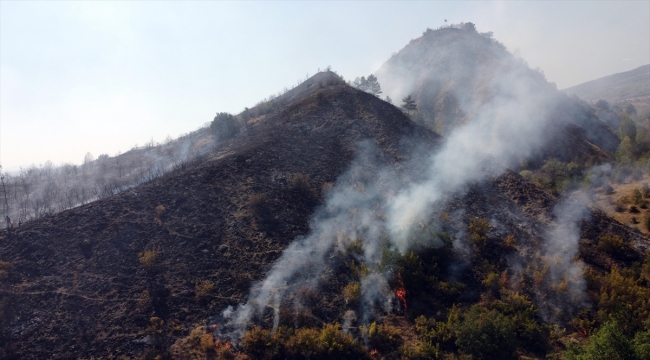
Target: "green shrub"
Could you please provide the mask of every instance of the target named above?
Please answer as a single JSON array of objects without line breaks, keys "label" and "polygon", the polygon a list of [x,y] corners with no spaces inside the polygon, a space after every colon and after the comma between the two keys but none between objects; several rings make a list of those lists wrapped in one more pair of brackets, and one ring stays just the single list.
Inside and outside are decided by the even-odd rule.
[{"label": "green shrub", "polygon": [[385,324],[378,324],[374,322],[367,326],[360,327],[361,333],[367,336],[369,348],[378,350],[380,353],[384,353],[395,350],[400,348],[403,342],[401,332],[398,328]]},{"label": "green shrub", "polygon": [[638,189],[634,189],[632,195],[632,201],[635,205],[639,205],[642,204],[643,200],[643,196],[642,192]]},{"label": "green shrub", "polygon": [[630,249],[630,247],[620,236],[608,233],[603,235],[599,239],[598,244],[598,248],[612,255],[617,256],[625,255]]},{"label": "green shrub", "polygon": [[321,357],[324,358],[355,359],[367,357],[367,354],[363,347],[358,343],[355,340],[351,335],[343,333],[340,328],[340,324],[336,323],[326,325],[322,330],[319,339],[322,354],[327,356]]},{"label": "green shrub", "polygon": [[640,332],[636,334],[632,342],[632,343],[636,357],[640,360],[650,360],[650,331]]},{"label": "green shrub", "polygon": [[515,329],[513,325],[508,318],[496,310],[489,311],[478,305],[473,305],[460,323],[455,328],[457,338],[456,343],[460,350],[476,359],[514,359],[517,345]]},{"label": "green shrub", "polygon": [[359,282],[355,281],[353,281],[345,286],[343,290],[343,296],[346,303],[347,304],[356,304],[360,296],[361,292],[361,287]]},{"label": "green shrub", "polygon": [[235,117],[228,113],[222,112],[217,114],[211,123],[210,128],[214,135],[217,141],[221,141],[229,139],[235,136],[239,131],[240,127]]},{"label": "green shrub", "polygon": [[469,234],[472,241],[475,247],[479,248],[483,248],[487,243],[487,233],[491,230],[491,226],[486,218],[475,218],[470,221],[468,226]]},{"label": "green shrub", "polygon": [[570,346],[564,354],[566,360],[635,360],[635,354],[630,342],[621,331],[616,322],[608,322],[590,337],[588,344],[582,347],[578,346]]},{"label": "green shrub", "polygon": [[258,326],[254,326],[251,330],[247,331],[242,338],[241,344],[245,352],[250,355],[255,359],[273,359],[278,358],[281,353],[283,344],[282,333],[281,331],[271,332],[270,330],[264,329]]}]

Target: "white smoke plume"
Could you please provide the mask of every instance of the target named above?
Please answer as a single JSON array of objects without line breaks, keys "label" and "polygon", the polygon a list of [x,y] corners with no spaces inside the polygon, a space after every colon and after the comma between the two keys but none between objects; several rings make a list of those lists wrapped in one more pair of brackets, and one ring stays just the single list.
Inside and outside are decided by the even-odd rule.
[{"label": "white smoke plume", "polygon": [[578,254],[580,237],[580,223],[589,219],[591,212],[585,204],[591,203],[585,193],[578,192],[554,206],[553,213],[556,219],[555,225],[550,228],[544,236],[545,241],[542,255],[542,259],[545,267],[543,271],[547,271],[546,282],[545,286],[551,290],[542,294],[538,292],[540,311],[543,318],[548,321],[560,322],[570,317],[575,310],[586,305],[586,282],[583,276],[584,265],[581,260],[574,261],[574,257]]},{"label": "white smoke plume", "polygon": [[[264,280],[253,285],[247,302],[238,306],[236,310],[228,309],[223,314],[226,324],[216,335],[236,342],[251,321],[272,312],[274,326],[278,326],[280,305],[289,293],[295,292],[297,286],[316,286],[326,265],[328,254],[337,249],[343,252],[351,239],[362,238],[364,248],[363,261],[371,267],[379,262],[382,246],[387,242],[403,254],[412,247],[417,238],[412,231],[418,224],[427,223],[435,209],[443,208],[450,196],[462,194],[468,187],[503,173],[508,167],[539,152],[552,135],[550,130],[560,125],[549,115],[563,96],[545,86],[540,87],[538,78],[530,76],[530,68],[510,67],[505,72],[495,74],[490,85],[489,93],[494,95],[489,102],[471,105],[472,109],[463,109],[472,114],[466,123],[454,129],[436,151],[419,159],[418,165],[404,168],[418,168],[418,174],[398,173],[390,167],[378,168],[370,179],[355,179],[355,168],[371,165],[377,167],[370,146],[365,145],[350,170],[337,181],[337,185],[326,198],[324,208],[317,211],[312,220],[310,234],[295,240],[275,263]],[[548,233],[546,251],[550,257],[560,256],[555,249],[564,249],[558,263],[556,277],[571,280],[572,297],[579,298],[582,290],[580,266],[572,263],[571,258],[577,247],[576,223],[585,217],[558,207],[559,226]],[[372,309],[384,307],[384,311],[390,311],[392,293],[383,274],[375,272],[362,283],[362,322],[368,321]]]}]

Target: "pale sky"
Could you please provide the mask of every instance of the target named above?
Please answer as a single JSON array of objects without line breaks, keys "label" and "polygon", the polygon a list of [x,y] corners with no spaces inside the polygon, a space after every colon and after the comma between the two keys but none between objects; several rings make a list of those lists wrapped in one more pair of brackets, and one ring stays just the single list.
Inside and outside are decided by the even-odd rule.
[{"label": "pale sky", "polygon": [[236,113],[328,66],[348,79],[372,73],[385,61],[428,28],[434,29],[445,23],[474,22],[480,32],[494,31],[494,37],[526,60],[532,68],[541,67],[549,81],[556,83],[560,89],[650,63],[650,1],[592,1],[406,2],[315,2],[105,1],[0,1],[0,164],[6,170],[52,161],[58,165],[64,162],[81,163],[86,152],[114,155],[153,139],[159,141],[195,130],[222,111]]}]

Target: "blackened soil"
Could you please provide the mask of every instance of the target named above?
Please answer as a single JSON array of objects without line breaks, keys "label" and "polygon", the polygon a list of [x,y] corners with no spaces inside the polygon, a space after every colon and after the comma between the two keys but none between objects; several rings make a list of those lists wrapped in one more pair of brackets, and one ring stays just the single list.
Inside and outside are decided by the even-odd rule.
[{"label": "blackened soil", "polygon": [[[336,180],[354,158],[359,142],[369,140],[375,144],[383,161],[390,164],[405,160],[412,147],[420,143],[434,144],[439,137],[414,123],[399,110],[373,96],[342,85],[328,86],[277,109],[272,113],[252,120],[242,135],[218,146],[213,154],[151,182],[114,196],[23,225],[10,231],[0,232],[0,260],[11,263],[8,275],[1,279],[0,296],[12,305],[3,337],[6,357],[12,353],[21,358],[115,358],[121,355],[138,356],[153,344],[164,348],[227,306],[245,301],[251,282],[261,279],[285,246],[297,236],[308,232],[310,215],[321,202],[323,184]],[[196,281],[209,281],[216,286],[205,295],[196,297]],[[151,266],[144,266],[138,255],[146,250],[156,254]],[[160,332],[150,327],[152,316],[165,320]]]}]

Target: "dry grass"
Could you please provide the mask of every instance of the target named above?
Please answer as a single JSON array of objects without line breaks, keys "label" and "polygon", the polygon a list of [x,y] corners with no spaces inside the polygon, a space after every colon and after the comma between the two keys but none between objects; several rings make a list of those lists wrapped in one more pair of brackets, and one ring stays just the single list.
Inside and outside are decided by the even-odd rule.
[{"label": "dry grass", "polygon": [[650,199],[645,199],[633,206],[634,191],[639,189],[642,193],[643,184],[650,184],[650,175],[644,174],[642,179],[619,184],[614,183],[608,184],[613,190],[612,194],[608,194],[607,185],[597,189],[593,199],[594,205],[619,222],[646,234],[650,234],[650,232],[645,228],[640,220],[650,213],[650,209],[648,209],[650,203]]},{"label": "dry grass", "polygon": [[155,265],[159,252],[159,248],[155,246],[155,248],[141,252],[138,255],[140,263],[140,264],[144,266],[145,268],[150,269]]}]

